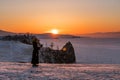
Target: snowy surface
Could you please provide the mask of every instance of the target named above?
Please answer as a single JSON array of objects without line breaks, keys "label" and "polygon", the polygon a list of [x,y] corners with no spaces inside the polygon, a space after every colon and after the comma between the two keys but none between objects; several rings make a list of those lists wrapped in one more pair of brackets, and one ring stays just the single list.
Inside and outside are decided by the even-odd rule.
[{"label": "snowy surface", "polygon": [[9,62],[7,61],[12,62],[30,62],[32,53],[32,46],[31,45],[27,45],[20,42],[10,41],[0,41],[0,61],[5,61]]},{"label": "snowy surface", "polygon": [[[45,46],[49,46],[51,42],[54,42],[55,45],[59,46],[60,49],[67,41],[71,41],[72,42],[75,49],[76,56],[77,60],[77,64],[39,64],[39,67],[35,68],[34,69],[30,63],[33,49],[31,45],[27,45],[19,42],[9,41],[0,41],[0,80],[120,80],[120,40],[114,40],[108,39],[110,40],[83,39],[57,39],[52,40],[46,39],[41,39],[41,43]],[[53,47],[56,48],[56,46]]]},{"label": "snowy surface", "polygon": [[[48,46],[46,47],[50,46],[51,42],[55,43],[54,44],[54,49],[57,49],[59,47],[60,50],[66,42],[71,41],[74,47],[75,51],[75,52],[77,63],[92,64],[120,64],[120,39],[103,39],[87,38],[74,38],[76,39],[72,38],[74,39],[40,39],[40,41],[43,45],[44,47]],[[9,62],[7,61],[16,62],[29,62],[31,61],[32,51],[33,50],[32,45],[27,45],[19,42],[9,41],[0,41],[0,61],[5,61]]]},{"label": "snowy surface", "polygon": [[23,63],[7,62],[0,62],[0,80],[120,80],[120,65],[110,65],[94,64],[90,65],[92,64],[38,64],[40,65],[36,68],[31,67],[31,64],[29,63]]}]

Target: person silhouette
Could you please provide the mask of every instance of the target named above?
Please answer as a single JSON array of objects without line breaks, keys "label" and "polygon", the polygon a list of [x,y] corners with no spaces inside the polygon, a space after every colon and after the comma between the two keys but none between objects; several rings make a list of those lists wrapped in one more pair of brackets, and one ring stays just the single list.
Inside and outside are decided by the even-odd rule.
[{"label": "person silhouette", "polygon": [[39,56],[40,44],[39,40],[35,37],[34,36],[32,40],[33,50],[31,63],[33,67],[38,67],[39,61]]}]

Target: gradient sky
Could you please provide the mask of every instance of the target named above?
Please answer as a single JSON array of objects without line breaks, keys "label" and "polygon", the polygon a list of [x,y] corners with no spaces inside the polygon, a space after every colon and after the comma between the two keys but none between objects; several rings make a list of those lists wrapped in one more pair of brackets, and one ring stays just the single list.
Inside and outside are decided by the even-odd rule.
[{"label": "gradient sky", "polygon": [[43,33],[48,32],[52,29],[57,29],[63,34],[82,34],[86,33],[103,32],[111,32],[120,31],[120,0],[0,0],[0,29],[14,32],[18,32],[18,33],[22,32],[39,33]]}]

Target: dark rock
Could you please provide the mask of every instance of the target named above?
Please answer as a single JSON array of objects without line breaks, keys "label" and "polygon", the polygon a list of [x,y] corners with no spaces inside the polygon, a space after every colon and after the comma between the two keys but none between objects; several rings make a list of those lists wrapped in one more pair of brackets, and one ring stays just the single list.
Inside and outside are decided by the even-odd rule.
[{"label": "dark rock", "polygon": [[76,62],[74,49],[71,43],[72,42],[67,42],[64,47],[60,50],[54,50],[48,47],[42,48],[40,52],[40,63],[75,63]]}]

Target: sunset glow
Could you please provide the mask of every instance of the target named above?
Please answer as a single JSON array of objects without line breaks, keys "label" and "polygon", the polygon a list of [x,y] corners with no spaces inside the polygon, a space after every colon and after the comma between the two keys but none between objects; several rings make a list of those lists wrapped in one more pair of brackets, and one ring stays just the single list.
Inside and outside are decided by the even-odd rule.
[{"label": "sunset glow", "polygon": [[[120,0],[1,0],[0,3],[0,29],[9,31],[13,32],[22,33],[28,32],[33,33],[45,33],[55,28],[59,30],[60,30],[60,34],[81,34],[99,32],[111,32],[120,31],[120,9]],[[57,34],[58,34],[58,31],[52,31],[52,33]]]},{"label": "sunset glow", "polygon": [[56,29],[54,29],[50,31],[52,32],[50,33],[54,34],[58,34],[60,32]]}]

